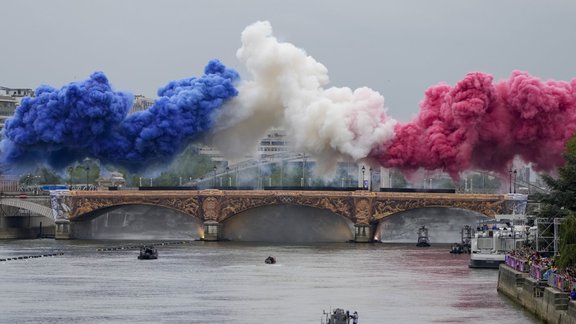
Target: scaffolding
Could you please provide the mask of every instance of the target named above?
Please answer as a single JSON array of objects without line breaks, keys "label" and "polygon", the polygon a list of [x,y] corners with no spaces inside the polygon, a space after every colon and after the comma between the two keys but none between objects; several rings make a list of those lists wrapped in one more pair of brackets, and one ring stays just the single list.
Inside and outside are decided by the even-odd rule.
[{"label": "scaffolding", "polygon": [[534,224],[536,228],[536,236],[535,240],[536,246],[536,250],[540,253],[548,254],[553,253],[554,256],[558,255],[559,251],[559,245],[560,225],[562,221],[562,218],[536,218]]}]

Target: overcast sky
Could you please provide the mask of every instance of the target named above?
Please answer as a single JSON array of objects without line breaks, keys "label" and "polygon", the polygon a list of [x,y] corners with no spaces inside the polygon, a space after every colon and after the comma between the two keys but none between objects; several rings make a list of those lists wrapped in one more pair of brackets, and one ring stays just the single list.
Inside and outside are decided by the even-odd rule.
[{"label": "overcast sky", "polygon": [[328,68],[332,86],[357,88],[366,85],[385,96],[389,116],[405,122],[418,112],[418,103],[427,87],[443,81],[453,85],[469,71],[482,71],[494,75],[496,80],[507,78],[513,70],[522,70],[544,79],[571,80],[576,74],[576,1],[512,0],[403,0],[395,1],[357,0],[353,1],[323,0],[222,0],[200,1],[105,0],[93,1],[65,0],[4,0],[0,5],[1,17],[0,86],[34,88],[42,83],[59,87],[73,81],[86,79],[93,71],[104,71],[113,85],[118,90],[155,97],[157,88],[171,80],[200,75],[209,59],[216,58],[246,75],[235,54],[240,45],[240,35],[245,27],[258,20],[269,20],[278,39],[300,47]]}]

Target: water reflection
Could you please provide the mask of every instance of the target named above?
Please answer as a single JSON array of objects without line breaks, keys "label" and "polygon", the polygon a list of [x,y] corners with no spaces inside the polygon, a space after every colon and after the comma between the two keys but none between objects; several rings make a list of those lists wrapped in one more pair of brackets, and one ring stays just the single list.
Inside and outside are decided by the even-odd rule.
[{"label": "water reflection", "polygon": [[478,213],[462,209],[448,208],[420,208],[397,213],[382,220],[376,231],[376,235],[382,242],[395,243],[403,243],[416,242],[418,229],[420,226],[427,226],[431,243],[452,243],[461,241],[461,230],[466,224],[475,227],[479,221],[487,218],[486,216]]},{"label": "water reflection", "polygon": [[[159,260],[137,261],[138,250],[97,251],[107,246],[143,244],[151,242],[29,240],[25,241],[0,241],[0,256],[29,254],[35,251],[63,250],[64,256],[1,263],[3,281],[0,302],[3,323],[76,323],[80,322],[151,323],[320,323],[322,310],[338,307],[359,311],[361,323],[466,323],[475,322],[512,323],[538,323],[535,319],[496,292],[497,270],[474,270],[467,267],[468,256],[448,254],[448,246],[435,245],[426,249],[419,249],[410,244],[357,244],[335,243],[313,244],[289,244],[226,242],[190,242],[158,247]],[[270,255],[276,258],[277,264],[267,265],[263,260]]]},{"label": "water reflection", "polygon": [[75,237],[81,239],[102,239],[125,240],[178,240],[182,239],[187,240],[193,240],[201,238],[203,229],[202,223],[199,219],[175,210],[151,205],[127,205],[99,212],[92,215],[88,220],[75,223],[74,229]]}]

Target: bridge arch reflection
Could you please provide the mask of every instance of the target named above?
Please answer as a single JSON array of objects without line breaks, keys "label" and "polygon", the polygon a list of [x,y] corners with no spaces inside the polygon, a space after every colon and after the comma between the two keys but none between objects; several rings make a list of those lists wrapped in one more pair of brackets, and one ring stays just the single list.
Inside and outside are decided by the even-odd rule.
[{"label": "bridge arch reflection", "polygon": [[252,208],[233,215],[224,220],[221,237],[228,240],[237,241],[286,242],[345,242],[354,239],[354,223],[349,219],[328,210],[306,206],[296,205],[277,204]]},{"label": "bridge arch reflection", "polygon": [[432,243],[450,243],[461,242],[460,231],[465,225],[475,226],[480,221],[488,219],[489,217],[481,213],[465,209],[442,207],[428,207],[411,209],[395,213],[384,218],[379,221],[375,231],[375,238],[381,242],[400,243],[415,243],[417,239],[417,230],[422,226],[426,226],[429,230],[429,236]]},{"label": "bridge arch reflection", "polygon": [[102,208],[82,215],[75,220],[74,234],[77,239],[104,239],[127,240],[188,240],[201,238],[203,226],[201,220],[197,217],[174,209],[161,206],[145,204],[126,204]]}]

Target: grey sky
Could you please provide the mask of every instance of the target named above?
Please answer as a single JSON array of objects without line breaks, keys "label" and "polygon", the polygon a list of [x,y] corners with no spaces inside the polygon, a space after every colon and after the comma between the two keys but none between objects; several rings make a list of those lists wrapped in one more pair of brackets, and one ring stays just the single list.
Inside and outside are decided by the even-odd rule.
[{"label": "grey sky", "polygon": [[214,57],[246,76],[235,55],[240,43],[240,34],[245,27],[258,20],[269,20],[278,39],[300,47],[328,68],[332,86],[369,87],[380,92],[386,99],[389,116],[407,122],[418,110],[418,105],[426,88],[443,81],[453,85],[469,71],[483,71],[494,75],[497,80],[508,77],[513,70],[523,70],[544,79],[571,80],[576,74],[576,1],[510,0],[405,0],[397,1],[231,0],[194,1],[110,0],[90,1],[60,0],[56,1],[4,0],[0,5],[1,17],[0,86],[36,88],[40,83],[60,87],[71,81],[86,79],[94,70],[104,71],[116,89],[155,97],[156,89],[171,80],[200,75],[206,63]]}]

